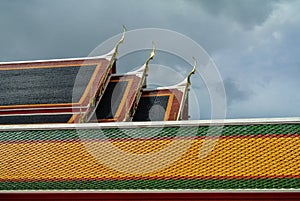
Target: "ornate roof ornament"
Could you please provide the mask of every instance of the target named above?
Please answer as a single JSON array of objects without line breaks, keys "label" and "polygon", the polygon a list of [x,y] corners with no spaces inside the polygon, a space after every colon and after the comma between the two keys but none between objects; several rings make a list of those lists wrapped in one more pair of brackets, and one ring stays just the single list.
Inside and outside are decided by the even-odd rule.
[{"label": "ornate roof ornament", "polygon": [[193,57],[194,63],[194,65],[192,71],[188,74],[187,81],[188,86],[192,85],[191,84],[191,83],[190,79],[193,74],[195,74],[196,70],[197,62],[195,58],[196,57]]},{"label": "ornate roof ornament", "polygon": [[122,44],[125,38],[125,35],[127,30],[125,26],[123,24],[123,32],[122,36],[116,45],[114,49],[114,54],[113,52],[112,60],[113,60],[117,59],[118,53],[118,49],[120,44]]},{"label": "ornate roof ornament", "polygon": [[156,46],[154,42],[152,42],[153,47],[152,52],[151,52],[149,57],[146,61],[145,63],[146,73],[148,72],[148,67],[149,69],[148,65],[151,59],[152,60],[154,58],[156,51]]}]

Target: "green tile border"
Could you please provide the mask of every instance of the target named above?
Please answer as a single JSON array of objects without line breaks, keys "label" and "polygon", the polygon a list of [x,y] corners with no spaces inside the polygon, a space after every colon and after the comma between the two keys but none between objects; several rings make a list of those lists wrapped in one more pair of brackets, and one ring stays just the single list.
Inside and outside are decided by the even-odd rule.
[{"label": "green tile border", "polygon": [[[194,127],[180,127],[182,128],[175,127],[153,128],[131,128],[121,129],[117,128],[101,129],[90,129],[80,130],[80,137],[76,129],[64,130],[37,130],[15,131],[0,131],[0,142],[21,141],[58,140],[75,140],[84,139],[88,140],[93,139],[129,139],[133,136],[140,136],[151,139],[151,137],[160,138],[164,138],[168,137],[171,138],[176,136],[187,137],[193,136],[204,137],[210,132],[210,136],[214,136],[214,133],[218,134],[216,131],[222,130],[221,136],[227,137],[238,136],[273,135],[291,135],[300,134],[300,124],[274,124],[270,125],[230,125],[222,127],[216,126],[210,127],[206,126]],[[130,132],[131,136],[126,135]]]},{"label": "green tile border", "polygon": [[187,180],[189,179],[181,180],[177,179],[177,180],[172,179],[164,180],[107,180],[85,181],[66,181],[62,182],[56,181],[30,182],[0,182],[0,190],[156,190],[187,189],[185,190],[192,189],[198,190],[205,189],[300,189],[300,179],[296,178],[280,178],[276,179],[227,179]]}]

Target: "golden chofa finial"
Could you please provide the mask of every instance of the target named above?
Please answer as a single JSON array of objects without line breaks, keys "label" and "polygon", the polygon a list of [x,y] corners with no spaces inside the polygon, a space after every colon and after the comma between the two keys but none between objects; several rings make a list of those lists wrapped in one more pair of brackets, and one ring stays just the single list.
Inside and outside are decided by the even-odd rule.
[{"label": "golden chofa finial", "polygon": [[152,52],[151,52],[149,57],[146,61],[145,66],[146,64],[146,72],[148,72],[148,65],[151,59],[152,60],[154,58],[156,50],[156,46],[154,42],[152,42],[153,47]]},{"label": "golden chofa finial", "polygon": [[193,74],[195,74],[196,70],[197,61],[196,61],[195,57],[193,57],[194,63],[193,69],[192,70],[189,74],[187,78],[187,82],[189,87],[191,84],[191,83],[190,79]]},{"label": "golden chofa finial", "polygon": [[125,36],[126,32],[126,28],[123,24],[123,33],[121,38],[118,42],[115,47],[115,50],[113,55],[113,59],[116,59],[118,54],[118,49],[120,44],[123,43]]}]

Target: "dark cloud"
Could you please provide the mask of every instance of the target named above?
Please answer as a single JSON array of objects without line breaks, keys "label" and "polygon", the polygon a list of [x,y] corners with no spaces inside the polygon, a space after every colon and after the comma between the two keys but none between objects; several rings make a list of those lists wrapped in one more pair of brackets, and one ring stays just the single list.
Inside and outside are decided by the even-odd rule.
[{"label": "dark cloud", "polygon": [[[151,27],[170,29],[187,35],[205,48],[216,62],[223,78],[228,100],[230,106],[229,117],[266,117],[300,115],[299,99],[300,101],[299,88],[300,60],[299,56],[300,46],[300,28],[299,1],[262,0],[217,0],[187,1],[183,0],[165,1],[155,0],[151,1],[119,0],[106,1],[92,0],[31,0],[23,1],[1,0],[0,5],[0,61],[43,59],[86,56],[102,42],[122,31],[122,24],[126,25],[128,30]],[[194,77],[192,81],[198,99],[205,118],[209,118],[208,108],[209,102],[209,96],[207,92],[200,91],[205,87],[199,79]],[[140,65],[149,52],[138,55],[134,54],[119,62],[124,66]],[[171,58],[157,56],[156,63],[184,66],[185,64]],[[182,70],[183,77],[187,74],[187,70]],[[278,90],[284,91],[284,99],[281,94]],[[154,71],[152,76],[156,76]],[[201,106],[204,101],[205,105]]]},{"label": "dark cloud", "polygon": [[234,102],[239,102],[247,100],[253,95],[253,91],[252,93],[251,89],[242,89],[243,85],[242,87],[238,82],[234,80],[229,78],[229,79],[224,80],[224,84],[226,92],[227,104],[230,108]]},{"label": "dark cloud", "polygon": [[[228,1],[224,0],[214,1],[199,1],[192,3],[180,0],[170,3],[166,1],[134,1],[130,0],[124,1],[117,0],[111,1],[85,0],[87,1],[73,0],[44,0],[10,1],[6,0],[1,2],[0,10],[2,18],[0,18],[1,28],[0,38],[1,42],[6,48],[0,48],[0,60],[10,60],[48,58],[85,56],[101,42],[121,31],[121,25],[124,24],[130,29],[145,27],[153,27],[166,28],[178,31],[191,37],[201,44],[210,51],[214,51],[228,46],[244,42],[233,26],[232,22],[238,22],[240,26],[251,27],[256,24],[260,24],[270,15],[274,1]],[[220,35],[220,30],[223,30]]]},{"label": "dark cloud", "polygon": [[218,16],[222,18],[226,18],[232,20],[236,22],[241,26],[247,29],[251,29],[255,26],[259,26],[266,21],[273,10],[273,5],[280,0],[268,0],[264,1],[258,0],[219,0],[215,1],[207,0],[202,0],[193,2],[198,4],[202,7],[212,15]]}]

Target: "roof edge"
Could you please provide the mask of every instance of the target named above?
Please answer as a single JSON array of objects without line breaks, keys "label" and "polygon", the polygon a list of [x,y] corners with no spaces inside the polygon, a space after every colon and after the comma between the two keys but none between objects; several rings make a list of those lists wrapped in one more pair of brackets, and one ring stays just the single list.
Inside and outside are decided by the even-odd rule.
[{"label": "roof edge", "polygon": [[95,56],[82,57],[70,58],[51,59],[39,60],[32,60],[16,61],[12,61],[0,62],[0,65],[13,64],[20,64],[35,63],[50,62],[54,62],[71,61],[76,61],[92,59],[106,59],[110,60],[112,56],[111,53],[113,51],[111,51],[108,53],[103,55]]},{"label": "roof edge", "polygon": [[202,126],[210,126],[243,125],[247,125],[270,124],[300,124],[300,117],[289,117],[287,118],[258,118],[236,119],[227,119],[205,120],[199,120],[177,121],[155,121],[149,122],[151,121],[143,122],[123,122],[101,123],[92,123],[70,124],[34,124],[12,125],[0,125],[0,131],[7,131],[30,130],[54,130],[59,129],[63,130],[74,129],[96,129],[119,128],[132,128],[171,127],[179,127]]}]

